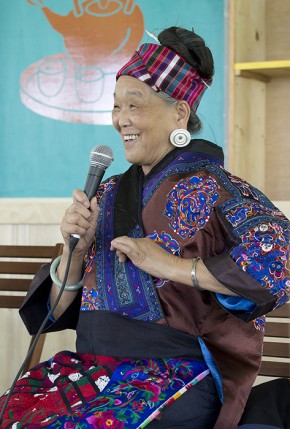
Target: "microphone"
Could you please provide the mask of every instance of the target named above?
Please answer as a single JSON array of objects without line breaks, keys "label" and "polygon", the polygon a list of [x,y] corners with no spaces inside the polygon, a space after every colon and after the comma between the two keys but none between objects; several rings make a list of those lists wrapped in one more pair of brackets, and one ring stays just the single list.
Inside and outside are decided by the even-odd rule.
[{"label": "microphone", "polygon": [[[90,166],[84,189],[84,191],[90,201],[96,194],[103,177],[106,170],[111,164],[114,158],[113,151],[109,146],[104,145],[100,145],[93,148],[90,153]],[[72,234],[70,238],[69,248],[72,252],[81,237],[77,234]]]},{"label": "microphone", "polygon": [[90,166],[88,174],[85,185],[84,191],[90,201],[94,196],[95,196],[104,174],[106,169],[110,166],[113,160],[113,153],[112,149],[108,146],[104,145],[100,145],[95,147],[91,150],[90,157]]}]

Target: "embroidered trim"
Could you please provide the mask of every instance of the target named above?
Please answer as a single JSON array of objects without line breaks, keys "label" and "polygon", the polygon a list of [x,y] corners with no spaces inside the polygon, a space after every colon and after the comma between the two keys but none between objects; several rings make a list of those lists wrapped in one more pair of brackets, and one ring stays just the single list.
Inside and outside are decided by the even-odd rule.
[{"label": "embroidered trim", "polygon": [[[113,237],[114,218],[113,211],[114,203],[119,187],[119,181],[116,185],[105,192],[100,202],[100,211],[96,239],[96,257],[97,263],[96,278],[98,293],[98,309],[112,311],[125,316],[147,321],[151,321],[158,320],[164,317],[152,277],[143,271],[134,266],[132,262],[128,259],[125,263],[121,264],[116,257],[115,252],[110,251],[110,244]],[[138,224],[129,236],[133,238],[142,238],[143,234]]]}]

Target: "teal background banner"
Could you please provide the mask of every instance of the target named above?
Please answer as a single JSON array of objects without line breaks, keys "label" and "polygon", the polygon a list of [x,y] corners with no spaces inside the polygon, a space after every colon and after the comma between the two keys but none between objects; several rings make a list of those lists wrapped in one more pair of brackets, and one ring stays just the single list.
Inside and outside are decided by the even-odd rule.
[{"label": "teal background banner", "polygon": [[22,198],[27,197],[70,197],[74,188],[83,188],[88,170],[90,149],[99,144],[105,144],[112,147],[115,159],[104,176],[120,173],[129,166],[124,157],[122,143],[117,133],[111,125],[112,96],[115,72],[141,42],[155,42],[144,30],[157,34],[167,26],[182,26],[194,30],[203,37],[213,53],[215,64],[215,73],[213,85],[205,94],[198,111],[204,127],[198,137],[206,138],[223,147],[224,139],[224,107],[225,91],[224,72],[225,66],[224,7],[223,0],[116,0],[10,0],[1,3],[0,88],[0,197]]}]

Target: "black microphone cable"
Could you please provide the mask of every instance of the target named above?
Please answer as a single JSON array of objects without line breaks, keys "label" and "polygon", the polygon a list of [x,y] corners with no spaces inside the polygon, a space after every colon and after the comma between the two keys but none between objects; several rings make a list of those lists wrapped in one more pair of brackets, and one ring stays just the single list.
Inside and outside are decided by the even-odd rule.
[{"label": "black microphone cable", "polygon": [[72,255],[74,248],[78,241],[78,239],[71,237],[69,246],[69,250],[67,263],[64,277],[61,288],[53,305],[42,323],[28,352],[22,364],[15,377],[5,401],[0,414],[0,424],[2,421],[2,419],[10,399],[14,388],[28,360],[31,356],[38,341],[40,336],[43,332],[45,326],[49,320],[58,304],[64,290],[66,283],[68,275],[71,262]]}]

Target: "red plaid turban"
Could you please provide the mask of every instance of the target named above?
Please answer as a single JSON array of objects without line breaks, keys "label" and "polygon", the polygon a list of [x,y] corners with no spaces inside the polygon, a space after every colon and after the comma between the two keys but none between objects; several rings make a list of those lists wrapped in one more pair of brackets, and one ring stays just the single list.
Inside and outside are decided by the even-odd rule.
[{"label": "red plaid turban", "polygon": [[212,80],[208,79],[203,80],[192,66],[185,62],[185,60],[173,51],[168,48],[161,45],[147,43],[142,45],[134,54],[127,64],[126,64],[117,72],[117,79],[123,75],[128,75],[136,78],[146,83],[156,91],[163,91],[178,101],[182,100],[186,100],[190,107],[195,111],[199,104],[203,94],[207,87],[211,84]]}]

